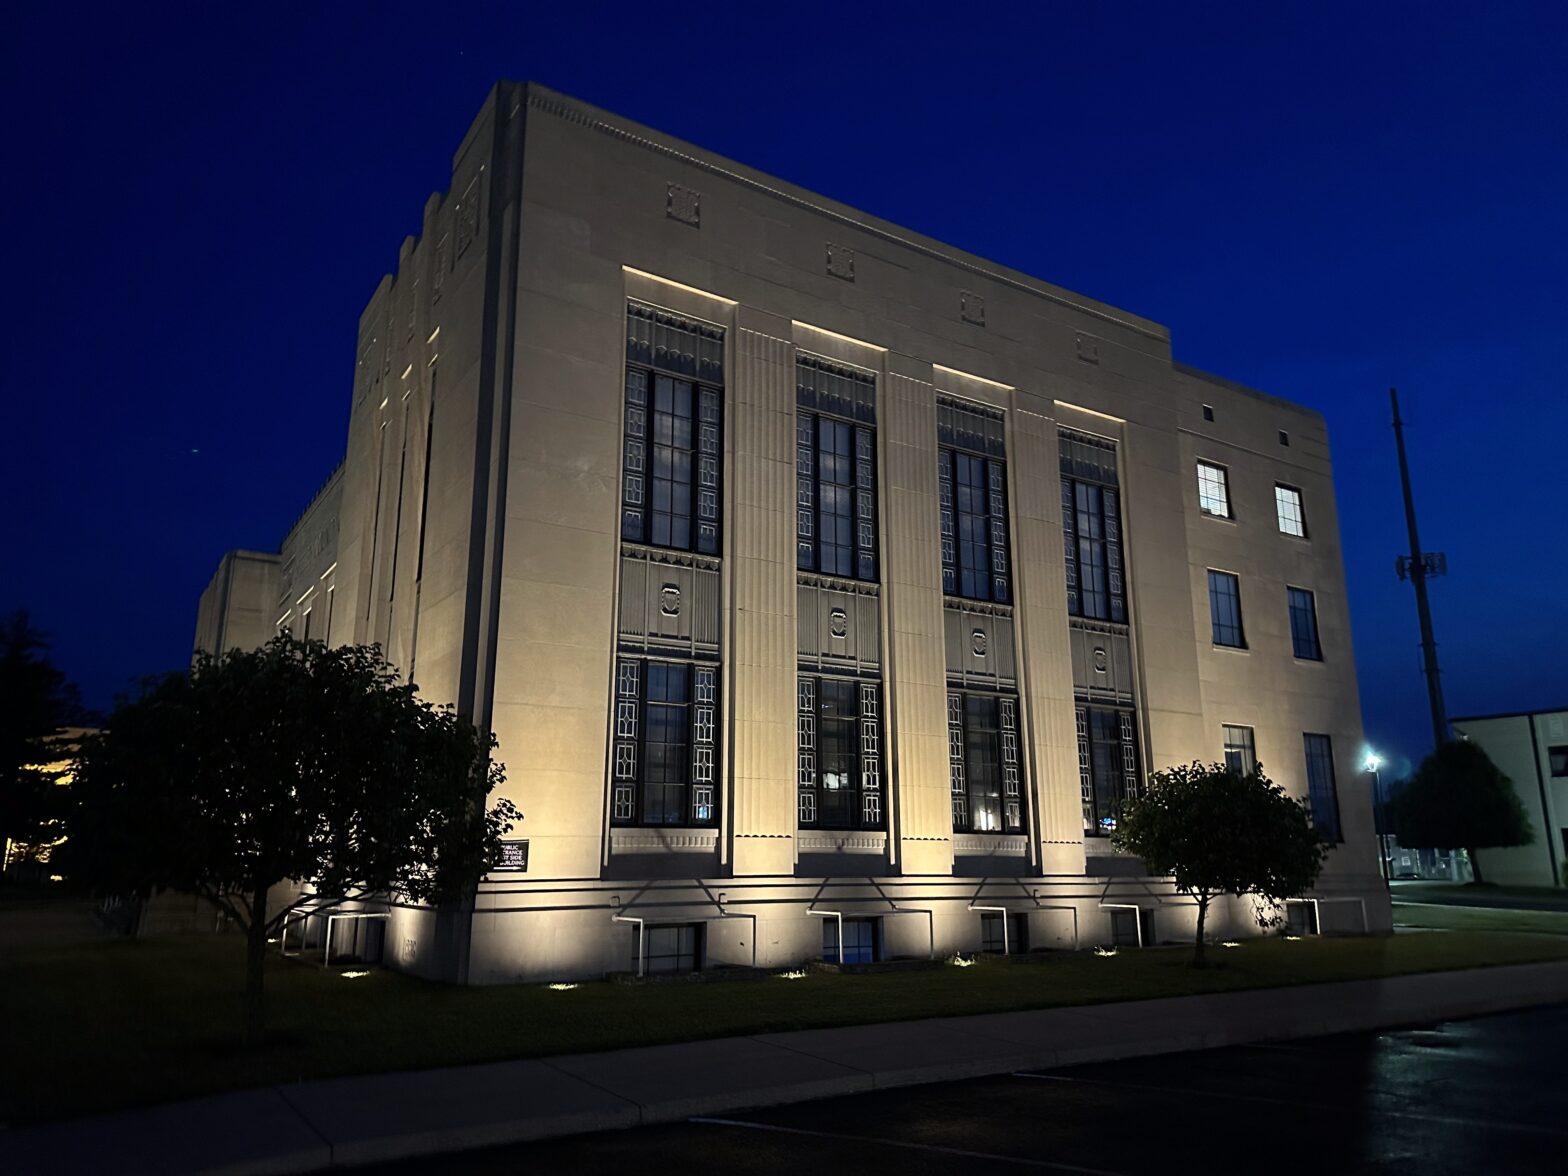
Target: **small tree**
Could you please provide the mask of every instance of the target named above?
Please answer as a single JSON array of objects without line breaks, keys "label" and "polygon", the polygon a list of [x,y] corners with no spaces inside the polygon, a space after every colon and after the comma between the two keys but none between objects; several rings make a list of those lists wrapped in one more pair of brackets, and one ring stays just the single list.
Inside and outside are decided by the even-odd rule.
[{"label": "small tree", "polygon": [[1198,908],[1193,967],[1205,966],[1205,921],[1211,901],[1220,894],[1254,894],[1273,904],[1302,893],[1316,881],[1327,849],[1312,826],[1306,803],[1291,797],[1267,778],[1260,765],[1245,775],[1218,763],[1210,765],[1195,763],[1154,773],[1144,794],[1126,802],[1113,838],[1117,847],[1140,857],[1151,872],[1172,875],[1178,890],[1195,898]]},{"label": "small tree", "polygon": [[58,732],[80,708],[75,691],[48,658],[48,640],[34,627],[23,610],[0,619],[0,850],[7,842],[43,846],[57,839],[61,804],[57,788],[58,775],[40,766],[56,758],[43,743]]},{"label": "small tree", "polygon": [[[234,918],[247,935],[245,1040],[253,1044],[262,1038],[264,947],[299,907],[391,892],[415,901],[438,903],[466,897],[501,854],[500,840],[520,814],[506,799],[486,809],[487,796],[504,778],[503,767],[489,758],[496,741],[450,710],[433,707],[399,682],[376,648],[295,641],[285,633],[258,650],[199,657],[190,671],[154,679],[139,697],[116,708],[105,732],[85,746],[72,789],[67,848],[76,872],[100,889],[143,896],[164,888],[198,893]],[[308,883],[314,891],[268,909],[268,891],[287,880]]]},{"label": "small tree", "polygon": [[1483,880],[1476,849],[1520,846],[1532,843],[1534,836],[1530,821],[1511,783],[1480,746],[1466,740],[1445,742],[1424,759],[1416,773],[1394,799],[1391,812],[1393,829],[1401,844],[1411,848],[1467,848],[1477,884]]}]

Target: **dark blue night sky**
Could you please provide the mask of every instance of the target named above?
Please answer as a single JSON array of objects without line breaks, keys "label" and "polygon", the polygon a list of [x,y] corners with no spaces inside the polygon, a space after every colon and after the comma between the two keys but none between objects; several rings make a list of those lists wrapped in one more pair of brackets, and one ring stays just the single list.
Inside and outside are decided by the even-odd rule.
[{"label": "dark blue night sky", "polygon": [[1568,5],[1305,5],[1079,4],[887,6],[630,5],[188,4],[13,7],[0,51],[7,127],[4,447],[0,470],[0,609],[30,608],[89,702],[104,707],[139,675],[185,663],[199,595],[225,548],[274,546],[342,453],[358,314],[433,190],[443,187],[460,136],[496,78],[534,79],[909,227],[1169,325],[1179,359],[1322,410],[1331,430],[1367,735],[1394,758],[1419,758],[1430,742],[1411,591],[1392,572],[1405,540],[1386,390],[1401,387],[1425,543],[1450,557],[1433,599],[1451,714],[1568,705],[1565,340],[1568,321]]}]

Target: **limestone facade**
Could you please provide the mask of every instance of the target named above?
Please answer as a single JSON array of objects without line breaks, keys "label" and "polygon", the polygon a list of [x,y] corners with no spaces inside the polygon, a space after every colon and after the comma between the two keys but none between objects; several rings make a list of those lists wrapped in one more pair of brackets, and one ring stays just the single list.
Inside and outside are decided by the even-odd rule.
[{"label": "limestone facade", "polygon": [[[392,907],[384,959],[419,974],[479,983],[593,976],[634,967],[640,935],[661,962],[782,966],[820,955],[839,916],[855,922],[856,950],[889,956],[977,950],[1005,911],[1012,947],[1086,946],[1119,937],[1191,935],[1192,906],[1109,845],[1117,797],[1163,766],[1222,757],[1226,726],[1250,728],[1256,759],[1342,831],[1316,894],[1323,929],[1387,929],[1390,917],[1377,867],[1326,427],[1317,413],[1175,363],[1164,327],[930,240],[542,87],[498,85],[454,155],[451,190],[435,196],[362,314],[345,461],[288,538],[260,587],[221,570],[202,602],[198,642],[222,644],[220,617],[267,606],[272,623],[334,642],[378,642],[429,698],[454,704],[495,731],[528,848],[527,870],[494,873],[464,911]],[[1245,646],[1215,644],[1210,570],[1236,577]],[[1200,510],[1198,462],[1223,469],[1229,506],[1223,518]],[[1310,593],[1319,659],[1293,639],[1289,589]],[[1219,920],[1222,933],[1247,933],[1252,913],[1238,906]],[[1306,525],[1282,522],[1277,487],[1290,491]]]}]

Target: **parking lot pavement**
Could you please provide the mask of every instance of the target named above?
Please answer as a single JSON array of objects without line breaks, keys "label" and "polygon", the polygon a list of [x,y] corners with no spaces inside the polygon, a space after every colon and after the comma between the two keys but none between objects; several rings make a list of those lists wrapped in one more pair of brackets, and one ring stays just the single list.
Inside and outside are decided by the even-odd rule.
[{"label": "parking lot pavement", "polygon": [[1093,1174],[1178,1173],[1394,1173],[1432,1176],[1568,1172],[1568,1005],[1414,1029],[1265,1044],[875,1092],[633,1130],[567,1138],[388,1166],[386,1173],[661,1173],[726,1172],[800,1176],[843,1171],[865,1176],[1038,1171]]}]

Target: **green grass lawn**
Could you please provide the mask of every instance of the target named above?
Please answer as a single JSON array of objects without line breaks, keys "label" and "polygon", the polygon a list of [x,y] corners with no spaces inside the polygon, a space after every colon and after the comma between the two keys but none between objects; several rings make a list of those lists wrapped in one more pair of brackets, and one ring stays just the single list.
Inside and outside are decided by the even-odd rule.
[{"label": "green grass lawn", "polygon": [[979,966],[877,975],[810,974],[805,979],[635,985],[597,982],[562,991],[536,986],[450,988],[379,970],[356,979],[272,956],[268,973],[270,1044],[252,1053],[237,1048],[241,1014],[242,945],[238,937],[193,935],[141,941],[114,940],[14,951],[0,962],[0,1025],[5,1036],[0,1121],[11,1125],[250,1086],[346,1074],[451,1065],[761,1032],[1245,989],[1568,957],[1568,938],[1471,932],[1371,938],[1244,941],[1239,948],[1213,950],[1216,966],[1199,973],[1186,966],[1187,949],[1123,951],[1111,958],[1061,952],[1036,965],[984,959]]},{"label": "green grass lawn", "polygon": [[1393,909],[1394,921],[1397,926],[1465,931],[1486,931],[1568,935],[1568,911],[1538,911],[1405,903],[1396,899]]}]

